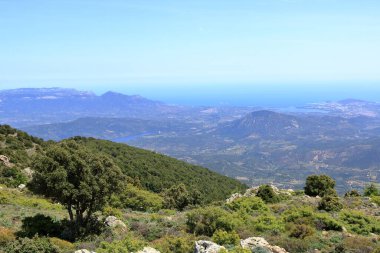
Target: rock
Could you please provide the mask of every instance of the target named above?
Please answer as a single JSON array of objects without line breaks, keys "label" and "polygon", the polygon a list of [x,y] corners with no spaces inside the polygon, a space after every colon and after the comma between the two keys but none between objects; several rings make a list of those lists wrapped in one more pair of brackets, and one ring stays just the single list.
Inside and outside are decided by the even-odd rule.
[{"label": "rock", "polygon": [[27,187],[26,186],[25,184],[20,184],[18,187],[18,189],[23,190]]},{"label": "rock", "polygon": [[239,198],[241,198],[243,195],[239,193],[235,193],[231,195],[230,198],[229,197],[226,201],[227,204],[232,202]]},{"label": "rock", "polygon": [[242,248],[248,249],[263,248],[268,250],[269,252],[274,253],[289,253],[284,249],[282,248],[277,246],[273,246],[268,243],[264,238],[260,237],[251,237],[240,241],[240,243]]},{"label": "rock", "polygon": [[97,252],[86,250],[88,249],[80,249],[82,250],[78,250],[73,253],[95,253]]},{"label": "rock", "polygon": [[195,249],[194,253],[217,253],[223,249],[225,249],[226,248],[210,241],[207,241],[201,240],[196,242],[195,243]]},{"label": "rock", "polygon": [[3,164],[7,167],[12,167],[12,163],[11,165],[10,160],[7,156],[3,155],[0,155],[0,161],[4,163]]},{"label": "rock", "polygon": [[141,251],[136,252],[138,253],[160,253],[159,251],[153,248],[149,247],[143,247],[145,248]]},{"label": "rock", "polygon": [[242,248],[246,248],[251,249],[254,247],[265,247],[270,246],[269,244],[264,238],[260,237],[251,237],[244,240],[240,240],[242,241],[240,243]]},{"label": "rock", "polygon": [[330,234],[326,231],[322,231],[322,235],[326,237]]},{"label": "rock", "polygon": [[112,228],[120,227],[121,228],[125,228],[127,227],[124,222],[123,222],[116,217],[114,216],[108,216],[105,220],[105,225],[106,225]]},{"label": "rock", "polygon": [[30,168],[29,167],[24,169],[23,168],[23,172],[28,178],[32,178],[34,171]]}]

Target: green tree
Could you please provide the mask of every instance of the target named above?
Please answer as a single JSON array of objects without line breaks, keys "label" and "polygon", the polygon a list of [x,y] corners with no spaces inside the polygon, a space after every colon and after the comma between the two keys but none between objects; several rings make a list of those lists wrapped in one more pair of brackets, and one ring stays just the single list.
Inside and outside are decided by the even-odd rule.
[{"label": "green tree", "polygon": [[279,195],[275,193],[273,189],[270,185],[261,185],[258,190],[257,195],[259,197],[266,203],[276,203],[280,201]]},{"label": "green tree", "polygon": [[371,183],[371,184],[367,186],[364,190],[364,196],[378,196],[380,195],[380,191],[379,190],[374,183]]},{"label": "green tree", "polygon": [[330,177],[326,175],[310,175],[306,180],[306,184],[304,189],[306,195],[313,196],[313,197],[318,196],[322,197],[332,189],[334,189],[335,185],[335,180],[334,180]]},{"label": "green tree", "polygon": [[182,211],[185,208],[190,205],[197,205],[201,203],[201,199],[202,199],[200,192],[197,190],[192,191],[194,192],[189,192],[186,187],[182,182],[181,184],[173,186],[165,191],[163,194],[164,200],[164,205],[166,208],[175,209]]},{"label": "green tree", "polygon": [[35,172],[32,181],[28,184],[29,189],[38,194],[40,194],[59,202],[64,205],[67,209],[71,223],[73,226],[74,237],[79,235],[81,228],[87,228],[95,211],[101,210],[105,205],[110,196],[114,193],[118,193],[124,189],[123,185],[124,177],[118,167],[114,165],[108,157],[102,155],[98,156],[94,156],[83,147],[72,141],[67,141],[47,148],[46,154],[38,157],[33,164],[32,168]]}]

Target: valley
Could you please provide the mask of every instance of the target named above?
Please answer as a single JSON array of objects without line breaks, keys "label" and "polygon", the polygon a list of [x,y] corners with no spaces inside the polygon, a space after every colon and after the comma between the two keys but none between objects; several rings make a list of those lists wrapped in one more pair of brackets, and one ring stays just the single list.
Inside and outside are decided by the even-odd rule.
[{"label": "valley", "polygon": [[[297,110],[268,109],[256,107],[190,107],[164,104],[136,96],[130,96],[109,92],[99,97],[91,93],[61,89],[19,90],[1,92],[0,114],[1,122],[17,126],[31,134],[45,139],[60,140],[76,136],[94,137],[123,143],[169,155],[188,162],[204,166],[222,174],[238,179],[248,185],[255,185],[269,183],[282,187],[300,189],[307,175],[325,173],[336,179],[338,192],[342,193],[350,189],[361,189],[369,182],[379,182],[380,146],[380,106],[376,103],[350,99],[338,102],[328,102],[311,104]],[[12,110],[8,110],[12,104],[18,104]],[[43,119],[35,115],[43,113]],[[61,115],[53,112],[60,111]]]}]

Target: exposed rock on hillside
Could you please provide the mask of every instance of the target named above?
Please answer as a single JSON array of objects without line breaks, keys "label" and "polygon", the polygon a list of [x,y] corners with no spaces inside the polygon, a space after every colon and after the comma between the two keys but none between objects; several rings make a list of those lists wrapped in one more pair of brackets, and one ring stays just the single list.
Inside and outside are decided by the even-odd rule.
[{"label": "exposed rock on hillside", "polygon": [[161,252],[153,248],[149,247],[145,247],[143,250],[136,252],[139,253],[159,253]]},{"label": "exposed rock on hillside", "polygon": [[217,253],[223,249],[225,249],[226,248],[210,241],[207,241],[201,240],[196,242],[195,243],[195,249],[194,253]]},{"label": "exposed rock on hillside", "polygon": [[[228,203],[230,203],[239,198],[244,197],[252,197],[256,196],[259,188],[259,186],[248,188],[244,194],[235,193],[230,196],[226,201]],[[279,189],[275,186],[271,185],[271,187],[276,194],[281,194],[291,196],[294,192],[294,190],[292,189]]]},{"label": "exposed rock on hillside", "polygon": [[108,216],[105,220],[105,225],[106,225],[112,228],[117,228],[117,227],[125,229],[126,227],[125,223],[118,219],[116,218],[118,217],[112,216]]},{"label": "exposed rock on hillside", "polygon": [[9,158],[8,157],[4,155],[0,155],[0,161],[7,167],[12,167],[12,163],[11,165]]},{"label": "exposed rock on hillside", "polygon": [[253,250],[257,248],[263,248],[268,250],[272,253],[287,253],[287,251],[281,247],[275,246],[270,245],[264,238],[260,237],[251,237],[244,240],[241,240],[241,246],[246,249],[250,249]]}]

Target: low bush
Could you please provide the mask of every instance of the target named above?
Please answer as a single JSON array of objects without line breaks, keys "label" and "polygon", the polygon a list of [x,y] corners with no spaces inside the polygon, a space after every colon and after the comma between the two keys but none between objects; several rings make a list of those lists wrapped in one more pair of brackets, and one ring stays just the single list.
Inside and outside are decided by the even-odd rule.
[{"label": "low bush", "polygon": [[343,209],[343,204],[340,202],[339,197],[332,195],[325,195],[320,202],[317,209],[322,210],[329,212],[333,212],[333,211],[337,212]]},{"label": "low bush", "polygon": [[235,217],[230,213],[222,208],[216,207],[207,207],[203,208],[199,208],[191,211],[187,214],[187,220],[186,222],[189,233],[193,233],[196,235],[201,235],[212,236],[216,230],[223,230],[229,232],[234,230],[241,221]]},{"label": "low bush", "polygon": [[72,243],[55,237],[51,237],[53,238],[49,238],[50,241],[53,245],[66,252],[69,251],[74,251],[75,247],[76,246]]},{"label": "low bush", "polygon": [[27,237],[31,238],[35,236],[35,235],[44,236],[56,237],[60,236],[61,233],[63,229],[61,222],[57,221],[50,217],[40,214],[38,214],[32,217],[26,217],[22,220],[22,224],[21,231],[19,234],[23,237]]},{"label": "low bush", "polygon": [[315,229],[310,226],[302,224],[293,226],[290,232],[290,237],[299,238],[299,239],[303,239],[306,237],[311,236],[315,234]]},{"label": "low bush", "polygon": [[214,242],[220,245],[239,245],[240,241],[240,238],[238,234],[234,231],[228,232],[221,230],[217,230],[212,237],[213,242]]},{"label": "low bush", "polygon": [[100,246],[96,251],[98,253],[116,253],[114,252],[121,253],[128,253],[137,251],[142,249],[145,245],[145,244],[142,240],[135,238],[130,235],[124,239],[119,241],[107,242],[102,242]]},{"label": "low bush", "polygon": [[361,196],[359,192],[356,190],[353,190],[346,192],[344,196],[345,197],[359,197]]},{"label": "low bush", "polygon": [[380,191],[378,187],[373,183],[369,184],[371,185],[366,186],[365,190],[364,188],[364,194],[362,195],[367,196],[378,196],[380,195]]},{"label": "low bush", "polygon": [[191,236],[184,236],[182,237],[165,237],[160,239],[155,242],[154,241],[155,245],[154,247],[158,249],[161,253],[192,253],[194,249],[194,244],[195,238]]},{"label": "low bush", "polygon": [[123,208],[131,208],[132,210],[143,211],[156,211],[160,210],[163,206],[163,199],[160,195],[142,189],[136,188],[138,187],[132,185],[128,185],[124,192],[119,195],[115,201],[115,197],[113,198],[113,202],[111,202],[111,205],[116,207]]},{"label": "low bush", "polygon": [[228,208],[234,211],[238,211],[243,213],[250,214],[267,212],[270,210],[269,209],[261,198],[257,197],[241,197],[227,204]]},{"label": "low bush", "polygon": [[355,233],[362,235],[368,235],[371,233],[380,234],[380,221],[372,217],[368,216],[361,212],[344,210],[340,214],[340,218],[344,224],[345,224],[346,228]]},{"label": "low bush", "polygon": [[10,242],[14,241],[16,238],[16,237],[13,231],[7,228],[1,227],[0,228],[0,246],[3,246]]},{"label": "low bush", "polygon": [[45,238],[35,237],[31,239],[29,238],[22,238],[12,242],[8,244],[5,248],[5,252],[10,253],[60,253],[60,252],[59,248],[51,243],[49,239]]}]

